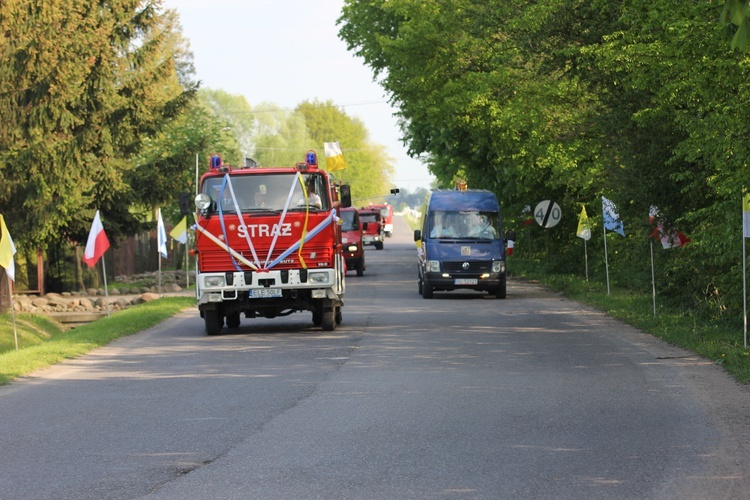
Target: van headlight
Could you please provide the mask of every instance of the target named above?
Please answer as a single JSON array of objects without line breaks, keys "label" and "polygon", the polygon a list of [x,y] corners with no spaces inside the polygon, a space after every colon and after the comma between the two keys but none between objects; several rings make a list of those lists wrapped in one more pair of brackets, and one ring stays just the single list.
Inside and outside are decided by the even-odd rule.
[{"label": "van headlight", "polygon": [[204,287],[208,288],[225,287],[225,281],[224,276],[205,276],[204,279]]},{"label": "van headlight", "polygon": [[351,252],[356,252],[358,249],[357,245],[351,245],[349,246],[348,247],[348,251]]},{"label": "van headlight", "polygon": [[492,272],[495,273],[501,273],[505,272],[505,262],[503,261],[493,261],[492,264]]},{"label": "van headlight", "polygon": [[328,272],[310,272],[308,276],[308,281],[317,284],[323,284],[328,283]]},{"label": "van headlight", "polygon": [[440,261],[436,260],[428,260],[427,263],[428,272],[440,272]]}]

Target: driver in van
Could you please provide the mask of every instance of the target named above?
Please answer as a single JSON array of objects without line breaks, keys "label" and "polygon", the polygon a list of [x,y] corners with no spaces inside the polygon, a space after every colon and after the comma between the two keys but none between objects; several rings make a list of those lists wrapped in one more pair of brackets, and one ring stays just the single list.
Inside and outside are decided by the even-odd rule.
[{"label": "driver in van", "polygon": [[440,216],[436,218],[436,223],[433,227],[430,233],[430,238],[453,238],[458,236],[457,222],[455,216],[451,214],[437,214]]}]

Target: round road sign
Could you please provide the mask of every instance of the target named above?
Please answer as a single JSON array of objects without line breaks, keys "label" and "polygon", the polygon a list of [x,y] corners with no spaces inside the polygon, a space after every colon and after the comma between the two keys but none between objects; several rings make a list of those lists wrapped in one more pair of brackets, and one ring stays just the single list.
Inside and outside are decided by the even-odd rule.
[{"label": "round road sign", "polygon": [[558,204],[550,200],[545,200],[537,204],[534,211],[534,217],[537,223],[544,228],[550,228],[556,225],[560,222],[562,215],[561,210]]}]

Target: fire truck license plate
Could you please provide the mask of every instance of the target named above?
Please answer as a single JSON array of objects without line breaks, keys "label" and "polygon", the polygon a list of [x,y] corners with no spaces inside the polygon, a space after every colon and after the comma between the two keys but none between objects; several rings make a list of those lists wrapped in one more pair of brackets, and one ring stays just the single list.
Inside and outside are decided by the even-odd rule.
[{"label": "fire truck license plate", "polygon": [[265,288],[260,289],[254,289],[249,291],[249,298],[265,298],[282,297],[282,289]]},{"label": "fire truck license plate", "polygon": [[472,279],[466,278],[458,278],[454,280],[454,284],[457,285],[475,285],[479,282],[476,278]]}]

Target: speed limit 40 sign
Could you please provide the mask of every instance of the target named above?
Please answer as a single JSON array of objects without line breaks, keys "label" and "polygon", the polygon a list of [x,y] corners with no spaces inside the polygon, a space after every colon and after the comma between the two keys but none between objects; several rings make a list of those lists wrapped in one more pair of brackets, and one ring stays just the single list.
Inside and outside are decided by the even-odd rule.
[{"label": "speed limit 40 sign", "polygon": [[550,200],[544,200],[537,204],[534,211],[534,217],[537,223],[544,228],[550,228],[556,225],[560,222],[562,215],[561,210],[558,204]]}]

